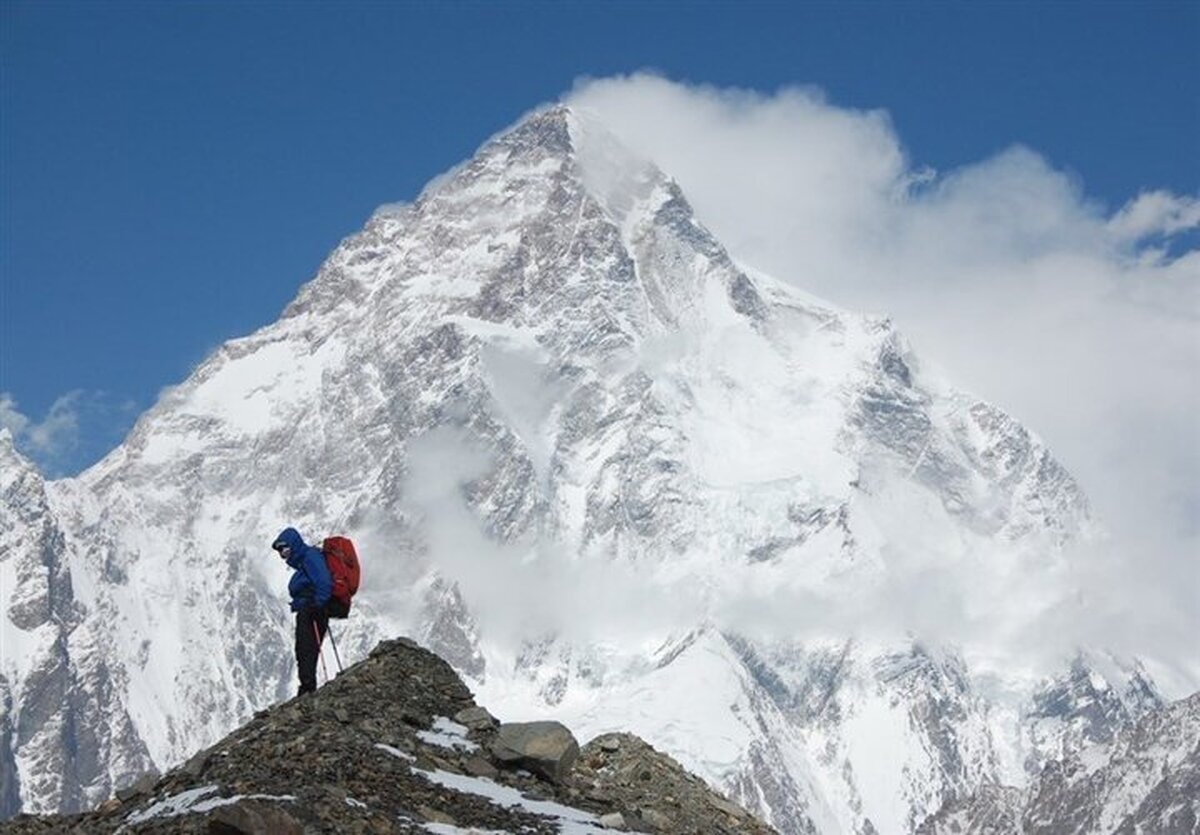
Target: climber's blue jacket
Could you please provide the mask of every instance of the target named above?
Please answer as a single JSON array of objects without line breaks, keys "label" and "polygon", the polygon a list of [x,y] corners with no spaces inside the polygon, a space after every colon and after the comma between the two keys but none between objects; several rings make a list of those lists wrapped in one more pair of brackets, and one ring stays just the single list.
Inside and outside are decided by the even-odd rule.
[{"label": "climber's blue jacket", "polygon": [[332,588],[332,580],[322,551],[315,547],[307,545],[295,529],[289,527],[282,531],[271,546],[280,553],[285,546],[289,549],[286,559],[287,564],[295,570],[288,584],[288,591],[291,597],[291,610],[297,612],[307,608],[323,608],[330,599]]}]

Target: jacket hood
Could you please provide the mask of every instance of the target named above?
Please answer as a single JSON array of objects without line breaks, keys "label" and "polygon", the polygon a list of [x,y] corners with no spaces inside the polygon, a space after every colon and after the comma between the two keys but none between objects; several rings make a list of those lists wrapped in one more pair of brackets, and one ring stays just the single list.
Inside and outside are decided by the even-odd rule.
[{"label": "jacket hood", "polygon": [[294,567],[299,561],[307,546],[299,533],[296,529],[290,527],[283,530],[276,538],[272,544],[272,548],[276,550],[285,545],[289,547],[291,551],[291,555],[287,560],[288,564]]}]

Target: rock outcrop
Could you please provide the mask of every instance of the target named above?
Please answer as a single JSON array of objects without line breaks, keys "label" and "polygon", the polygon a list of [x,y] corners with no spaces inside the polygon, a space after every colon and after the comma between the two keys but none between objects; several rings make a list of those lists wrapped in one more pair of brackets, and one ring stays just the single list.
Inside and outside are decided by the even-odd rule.
[{"label": "rock outcrop", "polygon": [[381,643],[369,656],[317,691],[261,712],[228,737],[163,776],[145,775],[94,811],[74,816],[22,816],[0,826],[11,835],[48,832],[99,833],[368,833],[450,832],[599,833],[610,830],[657,833],[769,833],[774,831],[710,789],[675,762],[631,735],[605,736],[581,749],[569,730],[558,722],[502,724],[474,702],[472,694],[444,660],[405,638]]},{"label": "rock outcrop", "polygon": [[715,793],[700,779],[687,771],[677,762],[632,734],[616,733],[599,736],[584,747],[576,772],[577,778],[591,784],[590,798],[614,803],[622,810],[616,828],[622,825],[640,831],[715,833],[767,831],[741,807]]},{"label": "rock outcrop", "polygon": [[1056,835],[1060,833],[1155,833],[1190,835],[1200,832],[1200,693],[1153,711],[1112,738],[1048,764],[1034,785],[1024,791],[1009,787],[989,786],[969,797],[949,802],[917,830],[922,835],[983,835]]}]

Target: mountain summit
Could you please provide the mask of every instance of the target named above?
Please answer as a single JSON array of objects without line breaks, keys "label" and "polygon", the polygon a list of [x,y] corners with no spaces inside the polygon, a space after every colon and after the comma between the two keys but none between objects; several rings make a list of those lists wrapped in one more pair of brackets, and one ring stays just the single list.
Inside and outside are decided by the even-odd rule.
[{"label": "mountain summit", "polygon": [[1084,494],[1037,437],[996,407],[962,393],[924,368],[888,319],[844,312],[736,262],[699,221],[676,183],[586,115],[561,106],[535,112],[428,187],[412,205],[386,207],[336,249],[277,322],[223,346],[140,419],[125,443],[79,478],[46,484],[13,455],[0,456],[3,640],[0,731],[3,812],[73,810],[97,803],[150,767],[166,769],[290,693],[294,671],[281,572],[268,540],[285,522],[314,537],[336,532],[354,537],[364,561],[364,584],[338,644],[354,659],[391,634],[413,634],[443,657],[500,712],[545,711],[589,737],[624,727],[671,755],[784,832],[910,832],[947,802],[991,783],[1026,786],[1049,760],[1113,735],[1162,701],[1140,663],[1092,649],[1045,675],[963,648],[940,624],[946,610],[1010,633],[1061,603],[1054,591],[1069,549],[1087,541],[1094,528]]}]

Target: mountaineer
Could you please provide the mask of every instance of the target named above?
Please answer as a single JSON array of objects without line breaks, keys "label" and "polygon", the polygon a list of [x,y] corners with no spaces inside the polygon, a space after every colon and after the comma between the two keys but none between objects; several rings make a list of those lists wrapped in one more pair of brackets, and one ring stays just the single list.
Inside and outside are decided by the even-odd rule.
[{"label": "mountaineer", "polygon": [[295,614],[295,652],[299,674],[299,695],[314,691],[316,687],[316,664],[322,642],[328,629],[329,614],[327,607],[332,595],[333,581],[322,550],[306,544],[299,533],[289,526],[279,534],[272,546],[294,571],[288,583],[288,591],[291,597],[291,609]]}]

